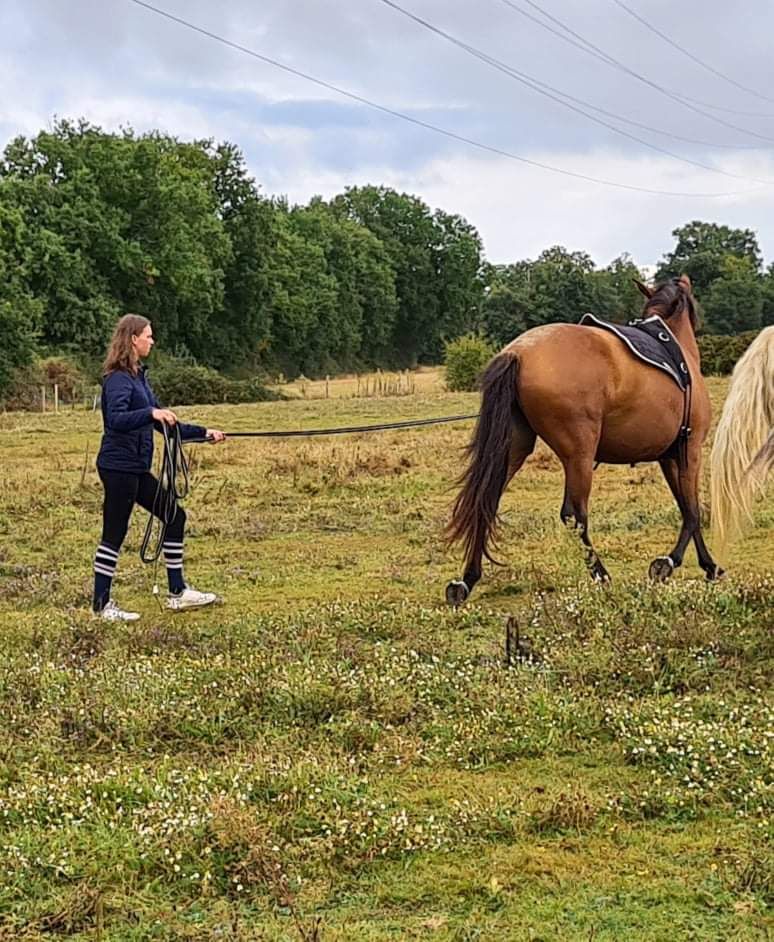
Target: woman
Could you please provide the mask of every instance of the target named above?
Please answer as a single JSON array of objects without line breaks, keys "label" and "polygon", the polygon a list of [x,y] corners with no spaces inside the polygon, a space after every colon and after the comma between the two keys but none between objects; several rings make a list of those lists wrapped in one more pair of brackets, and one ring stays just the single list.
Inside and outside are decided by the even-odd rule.
[{"label": "woman", "polygon": [[[158,481],[151,473],[154,428],[161,430],[163,424],[172,427],[178,423],[175,413],[159,406],[146,377],[146,367],[140,362],[148,356],[155,343],[148,318],[128,313],[120,319],[115,329],[105,361],[102,400],[104,432],[97,460],[98,472],[104,488],[103,523],[102,537],[95,555],[93,609],[98,616],[109,621],[136,621],[140,613],[121,610],[111,598],[111,587],[120,549],[127,532],[130,516],[135,503],[152,513],[164,504],[163,500],[156,500]],[[200,592],[186,585],[182,569],[185,511],[178,506],[175,518],[167,525],[162,548],[167,571],[169,592],[167,608],[176,611],[207,606],[216,600],[215,594]],[[182,440],[205,439],[218,443],[226,440],[223,431],[179,423]]]}]

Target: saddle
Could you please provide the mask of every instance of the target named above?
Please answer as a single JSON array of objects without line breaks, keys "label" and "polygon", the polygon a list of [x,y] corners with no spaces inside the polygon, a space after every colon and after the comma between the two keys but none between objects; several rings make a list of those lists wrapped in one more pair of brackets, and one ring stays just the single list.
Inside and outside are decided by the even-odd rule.
[{"label": "saddle", "polygon": [[684,401],[683,420],[676,440],[665,453],[663,457],[677,456],[680,465],[684,467],[687,461],[686,446],[691,430],[689,423],[691,407],[691,376],[679,343],[663,319],[656,314],[640,320],[634,320],[625,325],[607,322],[587,312],[580,320],[579,324],[606,330],[617,336],[637,359],[669,375],[683,393]]},{"label": "saddle", "polygon": [[626,326],[604,321],[587,312],[580,320],[580,324],[604,329],[618,336],[636,358],[668,374],[684,393],[691,384],[691,377],[679,344],[669,328],[662,318],[656,315],[640,320],[630,321]]}]

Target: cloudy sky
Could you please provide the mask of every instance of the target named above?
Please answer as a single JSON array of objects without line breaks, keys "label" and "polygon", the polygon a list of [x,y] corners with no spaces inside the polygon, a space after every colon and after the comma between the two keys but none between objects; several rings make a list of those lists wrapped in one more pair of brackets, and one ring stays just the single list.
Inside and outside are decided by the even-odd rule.
[{"label": "cloudy sky", "polygon": [[[457,136],[453,138],[380,111],[234,49],[128,0],[0,0],[0,147],[17,134],[30,135],[51,124],[53,117],[85,118],[105,128],[161,129],[181,137],[213,137],[238,143],[263,191],[303,203],[315,194],[331,196],[350,184],[379,183],[419,195],[432,206],[462,214],[480,230],[489,260],[501,263],[535,255],[553,243],[588,251],[600,265],[628,250],[640,265],[654,264],[672,245],[671,229],[694,218],[755,229],[768,262],[774,259],[774,5],[768,0],[747,0],[743,6],[722,0],[575,0],[394,0],[406,13],[381,0],[152,0],[154,6],[219,36],[374,103]],[[632,13],[665,34],[659,37]]]}]

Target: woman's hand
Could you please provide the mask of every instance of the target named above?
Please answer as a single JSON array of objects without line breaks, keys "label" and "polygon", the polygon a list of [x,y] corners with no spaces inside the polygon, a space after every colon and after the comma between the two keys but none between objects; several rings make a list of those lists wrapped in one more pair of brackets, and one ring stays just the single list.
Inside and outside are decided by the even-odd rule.
[{"label": "woman's hand", "polygon": [[220,443],[225,441],[226,437],[225,433],[217,429],[206,429],[206,437],[209,442],[214,443]]},{"label": "woman's hand", "polygon": [[171,410],[159,408],[155,408],[152,412],[152,418],[156,421],[169,425],[171,427],[177,423],[177,416]]}]

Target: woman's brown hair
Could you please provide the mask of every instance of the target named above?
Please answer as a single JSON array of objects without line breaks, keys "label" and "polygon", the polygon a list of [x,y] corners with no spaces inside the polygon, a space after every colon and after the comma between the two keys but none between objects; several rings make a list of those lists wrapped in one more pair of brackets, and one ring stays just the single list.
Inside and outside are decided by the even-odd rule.
[{"label": "woman's brown hair", "polygon": [[103,376],[116,371],[124,371],[136,375],[139,367],[139,361],[134,351],[132,343],[132,338],[140,335],[151,322],[143,316],[135,314],[126,314],[119,319],[110,342],[103,366]]}]

